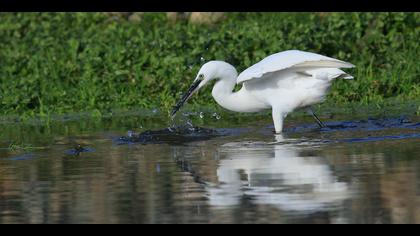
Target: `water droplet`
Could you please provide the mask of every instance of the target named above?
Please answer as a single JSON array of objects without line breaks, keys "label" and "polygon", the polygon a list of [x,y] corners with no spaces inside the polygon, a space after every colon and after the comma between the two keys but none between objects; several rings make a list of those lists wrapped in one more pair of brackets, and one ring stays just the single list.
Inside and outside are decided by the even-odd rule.
[{"label": "water droplet", "polygon": [[216,113],[215,113],[214,112],[212,116],[218,120],[222,117],[218,114]]},{"label": "water droplet", "polygon": [[178,128],[177,129],[177,125],[173,123],[174,124],[171,124],[168,128],[169,131],[172,132],[176,132]]},{"label": "water droplet", "polygon": [[200,57],[200,61],[203,62],[205,61],[205,58],[204,57]]},{"label": "water droplet", "polygon": [[200,111],[199,116],[202,120],[204,118],[204,114],[205,113],[201,112]]},{"label": "water droplet", "polygon": [[196,115],[196,112],[185,112],[184,111],[183,116],[187,117]]}]

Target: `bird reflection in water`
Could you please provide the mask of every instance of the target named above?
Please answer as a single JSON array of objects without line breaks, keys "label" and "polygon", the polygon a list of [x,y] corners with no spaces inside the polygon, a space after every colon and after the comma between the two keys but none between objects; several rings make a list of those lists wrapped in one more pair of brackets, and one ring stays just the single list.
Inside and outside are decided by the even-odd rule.
[{"label": "bird reflection in water", "polygon": [[222,146],[220,150],[221,157],[217,171],[218,184],[210,184],[206,185],[210,205],[217,207],[228,207],[239,205],[243,197],[250,198],[254,204],[270,204],[284,211],[313,212],[328,210],[343,204],[343,201],[349,197],[349,184],[338,181],[323,157],[305,156],[300,155],[301,149],[299,145],[291,143],[280,135],[276,135],[276,142],[270,144],[264,143],[228,143]]}]

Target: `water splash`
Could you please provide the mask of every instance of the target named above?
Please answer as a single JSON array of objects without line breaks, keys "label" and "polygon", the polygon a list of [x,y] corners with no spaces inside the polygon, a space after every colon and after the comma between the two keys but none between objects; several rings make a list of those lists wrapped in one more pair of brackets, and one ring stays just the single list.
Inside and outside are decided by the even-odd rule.
[{"label": "water splash", "polygon": [[135,132],[133,131],[128,131],[127,134],[128,137],[130,138],[134,136],[135,134]]},{"label": "water splash", "polygon": [[181,126],[172,125],[166,128],[158,130],[148,130],[144,132],[138,134],[134,133],[130,133],[130,135],[120,137],[115,141],[118,145],[139,143],[140,144],[159,144],[163,143],[174,144],[182,144],[195,141],[206,140],[216,137],[226,135],[226,133],[218,130],[210,129],[194,126],[190,123],[187,123]]},{"label": "water splash", "polygon": [[197,112],[184,112],[181,114],[185,117],[188,117],[197,115]]}]

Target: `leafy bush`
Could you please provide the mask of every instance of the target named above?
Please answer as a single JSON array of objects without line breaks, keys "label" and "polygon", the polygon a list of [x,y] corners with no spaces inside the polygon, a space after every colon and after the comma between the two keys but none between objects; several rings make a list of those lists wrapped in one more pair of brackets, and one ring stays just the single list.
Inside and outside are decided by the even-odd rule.
[{"label": "leafy bush", "polygon": [[[273,53],[290,49],[308,50],[354,63],[358,67],[347,71],[355,76],[356,81],[339,81],[333,86],[329,100],[335,102],[358,102],[362,103],[379,102],[388,97],[418,98],[420,94],[419,57],[418,45],[420,13],[229,13],[224,22],[208,26],[190,24],[185,21],[170,24],[164,13],[146,13],[141,21],[131,22],[124,19],[114,19],[102,13],[0,13],[0,92],[1,114],[15,114],[27,116],[87,111],[108,112],[114,109],[129,109],[158,107],[168,111],[183,92],[187,89],[199,68],[205,61],[217,59],[232,63],[240,71]],[[190,100],[193,104],[215,106],[208,86],[198,99]]]}]

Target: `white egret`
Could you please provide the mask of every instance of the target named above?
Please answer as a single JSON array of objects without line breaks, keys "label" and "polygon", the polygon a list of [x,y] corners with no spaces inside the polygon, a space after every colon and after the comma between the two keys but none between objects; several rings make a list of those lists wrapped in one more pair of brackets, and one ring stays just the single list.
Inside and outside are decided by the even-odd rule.
[{"label": "white egret", "polygon": [[[354,78],[338,68],[353,68],[353,64],[314,53],[295,50],[287,50],[289,51],[280,52],[269,56],[245,70],[239,75],[234,67],[228,63],[221,61],[210,61],[204,64],[199,71],[197,76],[188,91],[175,106],[171,114],[173,117],[186,101],[197,91],[213,79],[218,79],[213,88],[212,95],[218,104],[226,109],[237,112],[258,112],[268,109],[272,109],[272,116],[276,133],[281,133],[283,129],[283,119],[291,112],[300,108],[306,108],[310,114],[312,114],[320,126],[323,127],[322,123],[312,111],[311,106],[324,101],[327,93],[334,79],[340,78],[347,79],[352,79]],[[242,84],[242,88],[236,92],[232,92],[236,84]]]}]

